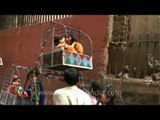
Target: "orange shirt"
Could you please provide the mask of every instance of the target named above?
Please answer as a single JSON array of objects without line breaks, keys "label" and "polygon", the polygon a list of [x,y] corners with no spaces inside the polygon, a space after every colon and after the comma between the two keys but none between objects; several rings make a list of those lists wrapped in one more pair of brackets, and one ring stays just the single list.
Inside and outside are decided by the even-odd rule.
[{"label": "orange shirt", "polygon": [[75,42],[74,45],[67,45],[67,50],[70,51],[74,52],[75,53],[79,53],[83,54],[83,48],[82,44],[81,44],[77,42]]}]

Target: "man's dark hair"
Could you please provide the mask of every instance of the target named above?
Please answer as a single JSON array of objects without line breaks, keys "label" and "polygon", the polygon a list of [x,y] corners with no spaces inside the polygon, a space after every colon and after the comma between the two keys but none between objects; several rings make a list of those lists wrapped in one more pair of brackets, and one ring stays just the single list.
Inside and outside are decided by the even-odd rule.
[{"label": "man's dark hair", "polygon": [[76,85],[78,83],[79,79],[79,73],[77,69],[73,68],[69,68],[65,70],[64,77],[65,82],[69,85]]}]

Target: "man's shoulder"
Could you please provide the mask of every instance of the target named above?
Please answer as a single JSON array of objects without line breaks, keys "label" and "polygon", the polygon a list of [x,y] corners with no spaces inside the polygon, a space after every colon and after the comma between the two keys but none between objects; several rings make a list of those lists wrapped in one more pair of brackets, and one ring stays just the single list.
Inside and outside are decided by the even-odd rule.
[{"label": "man's shoulder", "polygon": [[62,94],[63,95],[65,90],[63,89],[65,88],[60,88],[62,89],[58,89],[54,91],[54,95],[61,95]]},{"label": "man's shoulder", "polygon": [[86,93],[86,92],[81,89],[77,88],[79,89],[79,93],[83,95],[84,96],[90,97],[90,95]]},{"label": "man's shoulder", "polygon": [[82,46],[82,44],[78,42],[76,42],[75,45],[77,45],[80,46],[78,45]]},{"label": "man's shoulder", "polygon": [[62,89],[58,89],[53,92],[55,93],[59,93],[63,90]]}]

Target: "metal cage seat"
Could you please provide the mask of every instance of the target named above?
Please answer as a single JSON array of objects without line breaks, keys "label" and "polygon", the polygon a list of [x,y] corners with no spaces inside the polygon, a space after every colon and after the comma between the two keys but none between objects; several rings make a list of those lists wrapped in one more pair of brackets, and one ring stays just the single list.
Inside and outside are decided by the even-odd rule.
[{"label": "metal cage seat", "polygon": [[[46,69],[59,70],[64,70],[69,67],[74,67],[81,70],[89,70],[93,69],[92,56],[92,52],[93,50],[92,45],[92,41],[88,35],[83,32],[79,30],[74,29],[63,24],[55,22],[53,22],[52,34],[48,39],[45,47],[44,47],[42,63],[44,68]],[[68,51],[62,48],[56,48],[57,36],[63,36],[67,35],[67,31],[73,31],[76,37],[77,42],[81,43],[83,47],[84,51],[83,54],[77,53],[73,53],[72,51]]]}]

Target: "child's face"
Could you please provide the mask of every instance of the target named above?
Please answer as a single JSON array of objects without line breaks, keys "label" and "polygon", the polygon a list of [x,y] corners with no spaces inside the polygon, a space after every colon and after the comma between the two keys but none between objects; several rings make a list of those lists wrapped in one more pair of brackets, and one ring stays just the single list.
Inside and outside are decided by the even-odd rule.
[{"label": "child's face", "polygon": [[30,81],[34,83],[35,82],[37,81],[38,77],[36,76],[30,75]]},{"label": "child's face", "polygon": [[106,105],[110,100],[109,96],[108,98],[107,95],[103,94],[102,94],[99,100],[100,100],[100,101],[102,105]]},{"label": "child's face", "polygon": [[65,42],[65,37],[64,37],[61,39],[60,40],[61,44],[63,42]]}]

